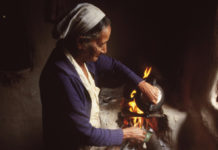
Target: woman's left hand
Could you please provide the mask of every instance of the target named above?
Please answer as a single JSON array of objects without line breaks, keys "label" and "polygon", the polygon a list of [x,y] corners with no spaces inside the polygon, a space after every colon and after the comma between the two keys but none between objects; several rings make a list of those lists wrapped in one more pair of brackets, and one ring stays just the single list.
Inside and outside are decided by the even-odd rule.
[{"label": "woman's left hand", "polygon": [[141,92],[147,96],[148,96],[149,99],[152,103],[157,104],[158,98],[160,91],[157,87],[153,86],[152,85],[148,83],[143,80],[144,81],[141,81],[138,85],[139,88]]}]

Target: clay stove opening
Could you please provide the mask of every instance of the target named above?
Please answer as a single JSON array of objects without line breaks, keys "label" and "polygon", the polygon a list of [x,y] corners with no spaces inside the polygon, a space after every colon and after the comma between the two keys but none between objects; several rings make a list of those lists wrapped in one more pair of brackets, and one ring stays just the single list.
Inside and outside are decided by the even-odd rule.
[{"label": "clay stove opening", "polygon": [[[136,150],[157,149],[161,149],[165,150],[170,149],[171,145],[171,130],[168,124],[168,119],[167,115],[163,111],[162,106],[164,102],[164,92],[160,85],[157,84],[156,78],[150,75],[152,71],[152,67],[147,67],[144,72],[143,79],[150,83],[159,88],[161,93],[160,95],[158,104],[156,105],[151,104],[146,97],[144,97],[137,88],[132,86],[128,84],[123,87],[116,89],[110,90],[112,89],[106,89],[102,90],[100,95],[101,101],[101,119],[102,125],[106,128],[116,128],[137,127],[141,128],[147,132],[145,141],[140,143],[136,141],[128,140],[123,142],[123,144],[117,149],[126,150]],[[110,123],[115,121],[116,119],[116,123]],[[144,103],[140,103],[143,101]]]}]

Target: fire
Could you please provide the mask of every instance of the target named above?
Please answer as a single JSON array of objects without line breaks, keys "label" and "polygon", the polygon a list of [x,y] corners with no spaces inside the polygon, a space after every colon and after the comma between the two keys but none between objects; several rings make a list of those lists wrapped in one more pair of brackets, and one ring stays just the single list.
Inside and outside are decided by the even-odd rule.
[{"label": "fire", "polygon": [[134,98],[135,93],[136,95],[136,90],[133,90],[130,95],[130,98]]},{"label": "fire", "polygon": [[[133,90],[130,95],[130,98],[133,100],[128,103],[129,107],[129,111],[135,113],[140,114],[144,114],[144,112],[142,110],[137,107],[135,97],[134,99],[136,92],[136,90]],[[132,117],[130,118],[132,125],[133,123],[133,126],[142,128],[143,124],[144,124],[145,118],[143,117]],[[150,75],[152,67],[147,67],[144,72],[144,74],[143,79],[147,78]],[[124,122],[125,126],[126,125],[128,124],[126,119]]]},{"label": "fire", "polygon": [[[134,99],[128,103],[129,107],[129,111],[135,113],[140,114],[144,114],[144,112],[137,107],[134,96],[136,94],[136,90],[133,90],[131,94],[130,95],[131,99],[132,98]],[[130,118],[134,127],[138,127],[142,128],[144,122],[144,118],[142,117],[132,117]]]},{"label": "fire", "polygon": [[134,127],[137,127],[142,128],[142,127],[144,123],[144,118],[142,117],[131,117],[132,122]]},{"label": "fire", "polygon": [[150,118],[145,119],[146,125],[145,123],[145,128],[148,128],[149,126],[153,129],[155,130],[153,131],[157,131],[158,129],[158,123],[156,118],[154,117]]},{"label": "fire", "polygon": [[134,100],[132,101],[131,101],[127,104],[130,106],[129,111],[132,112],[140,114],[141,114],[145,113],[137,107],[134,96],[135,96],[136,92],[136,90],[133,90],[130,95],[130,99],[131,98]]},{"label": "fire", "polygon": [[129,111],[132,112],[140,114],[144,114],[144,112],[138,108],[136,104],[135,99],[134,100],[129,102],[128,105],[130,106]]},{"label": "fire", "polygon": [[150,75],[152,68],[153,67],[146,67],[146,70],[145,68],[143,79],[145,79]]},{"label": "fire", "polygon": [[[131,126],[142,128],[143,126],[146,130],[147,129],[150,127],[154,129],[156,131],[158,130],[158,126],[157,122],[158,123],[156,118],[152,118],[138,117],[127,117],[129,118],[125,118],[123,124],[126,126],[130,125]],[[135,90],[133,90],[130,94],[131,101],[129,103],[128,101],[129,110],[130,112],[138,114],[144,114],[144,112],[140,109],[137,107],[135,96],[135,94],[138,92]],[[153,67],[146,67],[146,70],[145,68],[143,79],[149,78],[147,77],[150,75],[152,68]],[[124,104],[125,100],[123,98],[123,102],[122,106],[124,106]]]}]

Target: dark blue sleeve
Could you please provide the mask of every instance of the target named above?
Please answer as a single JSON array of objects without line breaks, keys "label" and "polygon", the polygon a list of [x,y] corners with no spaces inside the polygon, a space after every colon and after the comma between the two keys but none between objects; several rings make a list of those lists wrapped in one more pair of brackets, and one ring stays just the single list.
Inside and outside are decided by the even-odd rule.
[{"label": "dark blue sleeve", "polygon": [[111,74],[111,72],[115,74],[119,74],[119,76],[123,77],[132,82],[133,84],[138,85],[139,82],[143,80],[142,78],[137,75],[131,70],[123,64],[117,60],[108,56],[102,54],[99,58],[97,62],[96,63],[96,69],[97,73],[106,72],[110,72]]},{"label": "dark blue sleeve", "polygon": [[62,95],[65,95],[62,100],[67,102],[65,103],[69,105],[68,107],[67,105],[68,110],[66,110],[66,114],[68,118],[73,126],[77,131],[88,139],[89,140],[85,141],[87,145],[104,146],[116,145],[120,145],[122,142],[123,134],[122,129],[116,129],[114,130],[97,128],[93,127],[89,122],[89,114],[87,113],[87,109],[84,102],[85,102],[82,95],[81,90],[77,90],[80,88],[80,84],[75,80],[60,72],[57,76],[56,82],[60,82],[58,91],[60,91]]}]

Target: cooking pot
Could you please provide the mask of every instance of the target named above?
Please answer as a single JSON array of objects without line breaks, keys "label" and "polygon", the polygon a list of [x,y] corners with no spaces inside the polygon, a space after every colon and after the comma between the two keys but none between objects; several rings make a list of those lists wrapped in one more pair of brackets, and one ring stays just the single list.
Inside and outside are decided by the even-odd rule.
[{"label": "cooking pot", "polygon": [[137,106],[142,110],[145,114],[146,115],[160,111],[162,104],[163,106],[164,100],[164,94],[163,89],[156,83],[156,79],[149,83],[151,84],[159,89],[158,103],[156,104],[152,103],[149,99],[147,95],[144,94],[138,89],[135,90],[137,91],[135,97]]}]

